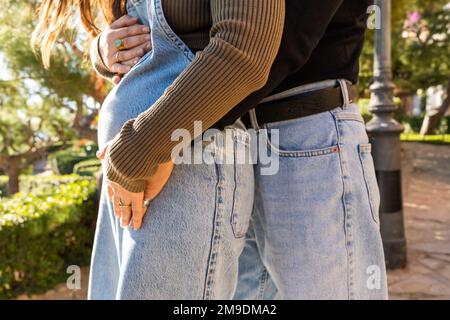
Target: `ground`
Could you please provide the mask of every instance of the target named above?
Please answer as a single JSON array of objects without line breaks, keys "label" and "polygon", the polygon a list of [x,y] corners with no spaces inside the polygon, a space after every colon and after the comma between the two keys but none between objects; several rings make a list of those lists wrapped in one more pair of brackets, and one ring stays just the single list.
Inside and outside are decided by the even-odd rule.
[{"label": "ground", "polygon": [[[405,224],[408,256],[408,265],[405,269],[388,272],[389,294],[391,299],[450,299],[450,146],[408,142],[402,144],[402,165]],[[88,268],[82,270],[82,290],[71,291],[66,288],[65,284],[61,284],[43,295],[32,296],[31,299],[85,299],[87,290]],[[20,299],[30,299],[21,295]]]},{"label": "ground", "polygon": [[407,240],[408,266],[402,270],[389,271],[388,276],[390,299],[450,299],[450,147],[446,145],[434,145],[418,143],[403,143],[403,188],[406,236]]}]

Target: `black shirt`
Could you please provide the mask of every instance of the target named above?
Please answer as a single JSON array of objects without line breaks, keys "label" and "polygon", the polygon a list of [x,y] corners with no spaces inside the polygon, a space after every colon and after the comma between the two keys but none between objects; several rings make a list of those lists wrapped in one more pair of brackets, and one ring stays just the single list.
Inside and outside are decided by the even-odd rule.
[{"label": "black shirt", "polygon": [[367,10],[374,0],[286,0],[286,8],[285,23],[282,40],[278,54],[272,66],[268,81],[264,87],[250,95],[240,103],[218,122],[218,126],[222,127],[232,123],[258,104],[265,97],[303,84],[330,79],[345,78],[356,84],[358,79],[359,67],[359,57],[362,50],[368,15]]}]

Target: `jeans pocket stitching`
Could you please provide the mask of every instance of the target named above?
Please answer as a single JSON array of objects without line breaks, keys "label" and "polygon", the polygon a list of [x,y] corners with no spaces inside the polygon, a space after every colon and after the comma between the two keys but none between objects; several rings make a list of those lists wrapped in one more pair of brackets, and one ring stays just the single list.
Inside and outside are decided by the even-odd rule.
[{"label": "jeans pocket stitching", "polygon": [[378,225],[379,221],[378,214],[376,209],[377,207],[375,203],[376,199],[374,199],[376,190],[374,190],[372,184],[377,184],[376,177],[374,173],[372,178],[369,177],[369,170],[372,170],[373,166],[369,169],[370,163],[367,162],[370,161],[371,153],[371,143],[365,143],[363,144],[359,144],[358,151],[363,173],[363,177],[366,188],[372,218]]},{"label": "jeans pocket stitching", "polygon": [[280,149],[273,145],[269,138],[267,136],[267,145],[270,151],[275,153],[282,157],[308,158],[313,157],[326,155],[339,152],[339,147],[337,144],[329,147],[313,149],[305,150],[284,150]]},{"label": "jeans pocket stitching", "polygon": [[269,137],[267,132],[268,128],[264,126],[263,131],[265,141],[266,139],[266,144],[269,150],[282,157],[306,158],[320,156],[328,155],[334,153],[336,153],[340,151],[339,145],[337,143],[332,146],[314,149],[302,150],[283,150],[274,145]]},{"label": "jeans pocket stitching", "polygon": [[[239,213],[238,198],[238,192],[239,178],[237,158],[237,144],[244,142],[238,140],[240,139],[236,139],[236,130],[233,138],[234,138],[233,146],[234,156],[234,181],[232,201],[232,209],[230,222],[232,229],[233,234],[235,238],[243,238],[247,231],[250,221],[250,217],[244,217]],[[247,218],[247,221],[242,220]],[[248,146],[247,142],[245,146]]]},{"label": "jeans pocket stitching", "polygon": [[224,204],[222,200],[224,184],[224,174],[223,169],[220,164],[215,164],[216,177],[217,181],[215,188],[215,207],[213,227],[213,231],[211,235],[211,239],[206,274],[203,291],[203,300],[210,300],[214,299],[214,287],[216,283],[215,281],[217,262],[218,260],[217,255],[220,249],[222,226],[224,215]]}]

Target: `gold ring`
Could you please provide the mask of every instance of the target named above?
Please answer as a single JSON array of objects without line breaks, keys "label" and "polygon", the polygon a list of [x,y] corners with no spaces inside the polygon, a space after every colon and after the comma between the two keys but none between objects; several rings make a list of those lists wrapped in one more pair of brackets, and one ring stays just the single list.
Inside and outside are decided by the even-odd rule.
[{"label": "gold ring", "polygon": [[125,49],[124,41],[121,39],[116,39],[114,42],[114,46],[119,50],[121,50]]},{"label": "gold ring", "polygon": [[150,203],[151,200],[149,199],[145,200],[144,201],[144,206],[148,207]]},{"label": "gold ring", "polygon": [[120,208],[125,207],[131,207],[131,205],[125,205],[123,204],[121,199],[119,197],[119,207],[122,207]]}]

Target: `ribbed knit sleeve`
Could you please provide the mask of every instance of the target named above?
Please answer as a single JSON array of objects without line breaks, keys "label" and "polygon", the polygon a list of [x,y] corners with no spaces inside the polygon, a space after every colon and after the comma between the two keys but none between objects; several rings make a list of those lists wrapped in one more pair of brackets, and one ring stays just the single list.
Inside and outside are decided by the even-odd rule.
[{"label": "ribbed knit sleeve", "polygon": [[154,174],[157,164],[169,161],[172,149],[179,142],[171,140],[171,135],[174,130],[182,128],[189,130],[194,139],[194,121],[202,121],[202,127],[205,131],[252,92],[262,87],[267,81],[271,66],[278,51],[283,31],[285,10],[285,0],[209,0],[212,18],[212,26],[210,32],[210,41],[203,51],[197,53],[193,61],[174,81],[151,107],[136,118],[128,120],[111,143],[105,158],[107,177],[131,192],[139,192],[145,189],[146,179]]}]

